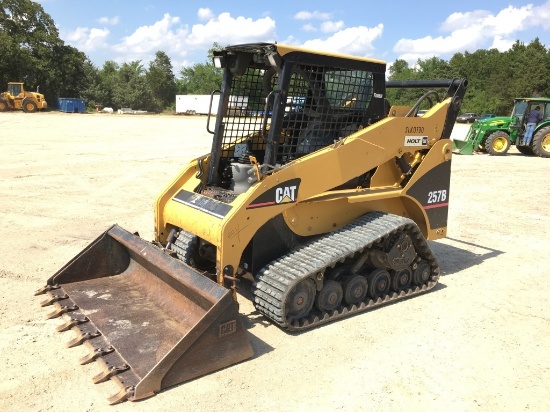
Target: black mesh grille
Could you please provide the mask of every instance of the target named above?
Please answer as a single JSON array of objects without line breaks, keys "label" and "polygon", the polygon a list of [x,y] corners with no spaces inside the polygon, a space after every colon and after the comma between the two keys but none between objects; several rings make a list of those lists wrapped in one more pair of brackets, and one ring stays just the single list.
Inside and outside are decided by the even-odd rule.
[{"label": "black mesh grille", "polygon": [[[273,148],[273,158],[264,160],[282,164],[331,144],[336,140],[354,133],[366,122],[365,113],[373,94],[372,73],[368,71],[339,69],[313,65],[295,64],[291,73],[289,84],[281,86],[288,89],[286,93],[275,92],[270,96],[267,116],[269,133],[269,141]],[[234,78],[231,87],[231,95],[224,119],[224,128],[221,158],[239,157],[242,148],[235,152],[229,147],[246,136],[258,135],[262,128],[266,98],[271,92],[280,88],[277,84],[279,77],[275,71],[249,68],[245,74]],[[249,148],[260,161],[264,161],[263,156],[266,145],[264,139],[251,138]],[[272,116],[273,107],[278,101],[282,109],[279,116]],[[277,124],[270,125],[271,119],[276,120]]]},{"label": "black mesh grille", "polygon": [[[221,158],[226,159],[230,157],[238,157],[238,151],[235,155],[230,145],[240,140],[244,137],[260,133],[266,94],[263,87],[264,71],[256,69],[249,68],[244,75],[233,78],[228,106],[224,118],[224,130],[222,144]],[[255,139],[251,139],[251,147],[248,148],[255,152],[263,151],[265,147],[261,140]]]},{"label": "black mesh grille", "polygon": [[316,66],[297,65],[292,74],[285,106],[285,111],[276,159],[277,163],[283,164],[290,160],[312,152],[331,144],[336,140],[357,131],[364,120],[364,115],[373,92],[372,83],[372,73],[364,71],[336,69]]}]

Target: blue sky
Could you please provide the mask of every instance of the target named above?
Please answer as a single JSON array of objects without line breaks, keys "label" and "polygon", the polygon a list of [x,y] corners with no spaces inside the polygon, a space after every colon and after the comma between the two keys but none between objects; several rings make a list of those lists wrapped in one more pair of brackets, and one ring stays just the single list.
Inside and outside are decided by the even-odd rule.
[{"label": "blue sky", "polygon": [[414,1],[313,1],[309,0],[269,2],[249,1],[232,2],[219,0],[198,2],[179,0],[98,0],[88,1],[66,0],[39,0],[42,7],[53,18],[64,41],[86,53],[96,66],[101,67],[106,60],[113,60],[119,63],[140,59],[145,66],[159,49],[170,56],[176,76],[183,67],[206,61],[207,50],[216,42],[224,45],[255,42],[277,42],[386,60],[390,64],[399,57],[413,64],[420,58],[424,59],[435,56],[448,60],[456,52],[473,52],[478,49],[496,48],[504,52],[517,40],[527,43],[537,37],[548,47],[550,43],[550,0],[538,1],[505,1],[501,0],[477,1],[418,0]]}]

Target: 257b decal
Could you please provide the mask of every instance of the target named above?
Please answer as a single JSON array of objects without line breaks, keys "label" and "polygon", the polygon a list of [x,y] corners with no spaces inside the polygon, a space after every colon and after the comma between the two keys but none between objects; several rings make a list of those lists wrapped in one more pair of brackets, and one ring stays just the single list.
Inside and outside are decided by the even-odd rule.
[{"label": "257b decal", "polygon": [[428,192],[428,199],[427,203],[430,204],[438,203],[446,201],[447,197],[447,190],[438,190],[436,191],[432,191]]},{"label": "257b decal", "polygon": [[448,206],[447,197],[447,190],[435,190],[433,191],[429,191],[428,194],[427,203],[424,209],[430,209]]}]

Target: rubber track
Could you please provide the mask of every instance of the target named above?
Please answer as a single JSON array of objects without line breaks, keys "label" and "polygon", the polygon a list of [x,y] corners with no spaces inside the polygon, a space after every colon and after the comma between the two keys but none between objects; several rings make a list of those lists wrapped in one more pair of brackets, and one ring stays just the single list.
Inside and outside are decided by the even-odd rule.
[{"label": "rubber track", "polygon": [[[340,229],[299,248],[275,260],[262,269],[257,275],[252,288],[255,308],[282,328],[290,330],[301,330],[318,326],[325,323],[371,309],[375,307],[426,292],[437,284],[439,277],[439,268],[434,255],[417,225],[412,220],[395,215],[373,211]],[[367,297],[360,304],[348,305],[343,302],[342,306],[329,312],[320,312],[314,307],[306,317],[291,321],[287,320],[285,304],[290,292],[301,281],[345,261],[348,257],[353,257],[400,230],[406,230],[411,237],[418,256],[427,261],[431,268],[430,280],[422,286],[413,286],[398,293],[394,292],[374,300]]]},{"label": "rubber track", "polygon": [[190,264],[191,254],[195,246],[197,241],[197,237],[195,235],[183,230],[180,230],[178,235],[174,242],[171,246],[171,250],[175,252],[178,258],[187,264]]}]

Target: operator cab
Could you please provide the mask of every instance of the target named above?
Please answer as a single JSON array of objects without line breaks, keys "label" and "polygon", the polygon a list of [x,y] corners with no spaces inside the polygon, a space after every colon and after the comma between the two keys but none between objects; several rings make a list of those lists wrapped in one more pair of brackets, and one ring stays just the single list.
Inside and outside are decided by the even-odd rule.
[{"label": "operator cab", "polygon": [[319,54],[306,49],[276,44],[259,43],[233,46],[214,52],[213,60],[216,67],[223,69],[222,89],[213,93],[220,93],[220,102],[217,113],[207,184],[235,190],[235,174],[244,169],[246,175],[252,158],[265,168],[275,168],[327,146],[386,116],[387,110],[385,103],[385,61],[334,54]]},{"label": "operator cab", "polygon": [[524,131],[526,125],[529,113],[538,106],[540,107],[540,111],[543,117],[543,120],[550,118],[550,101],[547,99],[536,99],[538,100],[530,99],[515,99],[515,102],[511,117],[516,122],[514,127]]},{"label": "operator cab", "polygon": [[7,91],[14,97],[20,96],[19,95],[23,92],[21,83],[8,83],[8,86]]}]

